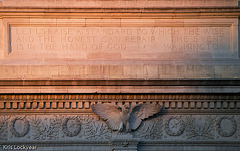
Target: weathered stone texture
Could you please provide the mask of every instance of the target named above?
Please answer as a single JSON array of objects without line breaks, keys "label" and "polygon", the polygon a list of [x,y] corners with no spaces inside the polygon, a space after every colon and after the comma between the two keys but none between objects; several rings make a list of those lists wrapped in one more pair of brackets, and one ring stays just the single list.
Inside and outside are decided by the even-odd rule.
[{"label": "weathered stone texture", "polygon": [[[240,69],[239,18],[240,14],[239,0],[95,0],[0,0],[0,150],[14,150],[11,148],[32,147],[40,150],[81,150],[104,151],[108,150],[117,151],[144,151],[177,150],[240,151],[240,96]],[[133,107],[140,104],[162,106],[162,110],[157,114],[146,119],[134,118],[142,121],[137,129],[125,133],[121,133],[109,128],[107,122],[93,114],[92,108],[93,104],[102,104],[109,103],[121,107],[125,105]],[[135,113],[148,114],[149,110],[140,110]],[[130,124],[135,122],[127,120]],[[129,113],[133,120],[133,115]]]}]

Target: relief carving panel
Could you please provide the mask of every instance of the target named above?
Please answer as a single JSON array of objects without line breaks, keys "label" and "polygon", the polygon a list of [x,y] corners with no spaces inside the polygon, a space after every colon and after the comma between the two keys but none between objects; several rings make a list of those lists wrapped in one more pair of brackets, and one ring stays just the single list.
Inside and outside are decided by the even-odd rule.
[{"label": "relief carving panel", "polygon": [[22,138],[31,142],[51,140],[54,141],[65,141],[69,140],[80,141],[82,140],[95,141],[111,140],[115,138],[123,138],[126,136],[139,139],[142,141],[154,140],[159,141],[187,141],[207,141],[205,140],[216,142],[222,141],[222,139],[226,138],[233,143],[240,140],[239,133],[239,116],[235,115],[224,116],[216,115],[184,115],[180,116],[176,115],[156,115],[142,122],[138,129],[134,130],[129,133],[121,133],[110,130],[112,129],[102,120],[94,115],[70,115],[72,116],[64,115],[59,116],[57,115],[53,116],[37,115],[28,115],[26,116],[1,116],[0,127],[0,137],[1,141],[13,141]]}]

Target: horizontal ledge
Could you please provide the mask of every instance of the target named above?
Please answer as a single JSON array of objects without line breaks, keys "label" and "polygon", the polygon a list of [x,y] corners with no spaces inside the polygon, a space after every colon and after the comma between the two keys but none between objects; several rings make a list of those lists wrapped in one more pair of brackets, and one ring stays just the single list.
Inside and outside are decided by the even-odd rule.
[{"label": "horizontal ledge", "polygon": [[238,7],[230,7],[232,6],[226,7],[13,7],[3,6],[1,7],[0,8],[0,12],[42,12],[47,13],[45,12],[54,13],[97,13],[95,12],[103,13],[118,12],[125,13],[123,12],[130,13],[152,13],[150,12],[157,13],[170,13],[168,12],[176,13],[180,13],[184,12],[189,13],[202,13],[206,12],[219,13],[240,13],[240,8]]},{"label": "horizontal ledge", "polygon": [[[94,115],[91,109],[0,109],[0,114],[5,115],[28,115],[60,115],[58,114],[65,115],[70,115],[74,114],[75,115],[81,115],[85,114],[90,115]],[[162,116],[165,115],[178,115],[180,114],[185,116],[190,114],[193,115],[209,115],[207,114],[221,115],[225,114],[226,115],[240,115],[240,113],[239,109],[166,109],[160,113],[158,114]]]},{"label": "horizontal ledge", "polygon": [[236,79],[193,79],[187,80],[188,79],[183,79],[153,80],[0,80],[0,86],[240,86],[240,79],[238,78]]},{"label": "horizontal ledge", "polygon": [[[200,146],[216,144],[221,146],[228,145],[234,145],[240,146],[240,141],[207,141],[201,140],[191,141],[179,141],[173,140],[175,141],[168,140],[170,141],[156,141],[153,140],[149,141],[140,141],[139,144],[140,145],[162,145],[174,144],[175,145],[191,145],[196,146],[200,145]],[[36,145],[41,144],[42,147],[50,145],[54,145],[57,144],[61,146],[66,145],[77,145],[92,144],[105,145],[109,145],[109,139],[108,141],[100,140],[91,140],[85,141],[87,140],[73,141],[65,141],[67,140],[59,141],[53,141],[49,140],[47,141],[28,141],[28,144],[31,145]],[[0,144],[1,145],[3,145],[8,144],[8,145],[12,144],[16,145],[21,144],[19,145],[26,144],[26,142],[20,141],[15,141],[17,142],[11,141],[12,142],[6,141],[2,141]],[[42,145],[43,144],[44,142],[44,145]]]}]

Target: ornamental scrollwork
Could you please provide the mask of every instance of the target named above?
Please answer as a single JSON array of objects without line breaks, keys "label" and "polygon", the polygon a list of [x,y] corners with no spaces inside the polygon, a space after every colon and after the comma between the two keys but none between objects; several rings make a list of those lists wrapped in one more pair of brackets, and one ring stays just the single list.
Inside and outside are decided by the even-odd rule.
[{"label": "ornamental scrollwork", "polygon": [[59,131],[61,126],[61,118],[57,117],[59,116],[53,116],[55,117],[50,119],[46,118],[42,121],[42,119],[38,118],[35,115],[35,117],[31,119],[31,124],[33,132],[33,139],[36,140],[54,140],[58,139],[59,135]]},{"label": "ornamental scrollwork", "polygon": [[[10,127],[10,132],[11,132],[13,136],[18,137],[23,137],[28,133],[30,129],[30,125],[28,119],[27,121],[26,117],[18,117],[14,118],[11,122]],[[22,121],[23,123],[23,128],[22,132],[17,131],[16,128],[15,123],[16,125],[16,121]]]},{"label": "ornamental scrollwork", "polygon": [[7,140],[8,132],[8,121],[10,119],[3,116],[0,118],[0,140]]},{"label": "ornamental scrollwork", "polygon": [[210,139],[214,139],[214,126],[215,118],[211,117],[213,116],[208,116],[204,119],[203,117],[196,117],[188,116],[186,119],[186,133],[187,139],[198,140],[202,139],[203,140]]},{"label": "ornamental scrollwork", "polygon": [[175,117],[171,116],[165,121],[164,125],[164,129],[166,133],[170,136],[179,136],[183,133],[185,126],[184,128],[184,124],[182,120],[181,121],[181,117]]},{"label": "ornamental scrollwork", "polygon": [[68,117],[63,120],[62,129],[63,132],[66,136],[71,137],[77,136],[80,132],[81,128],[81,124],[79,119],[76,117]]},{"label": "ornamental scrollwork", "polygon": [[[219,135],[223,137],[229,137],[233,136],[236,131],[237,127],[236,121],[232,115],[232,117],[226,116],[222,116],[218,118],[216,122],[216,130]],[[224,127],[223,129],[222,124],[223,120],[228,120],[231,124],[230,123],[231,127],[230,130],[228,132],[224,130]]]}]

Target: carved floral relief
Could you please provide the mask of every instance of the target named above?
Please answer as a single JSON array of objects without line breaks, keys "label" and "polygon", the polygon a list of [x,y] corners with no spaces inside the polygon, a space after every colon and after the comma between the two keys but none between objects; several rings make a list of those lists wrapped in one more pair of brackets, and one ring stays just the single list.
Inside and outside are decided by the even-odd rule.
[{"label": "carved floral relief", "polygon": [[[90,140],[88,141],[94,140],[98,141],[105,140],[110,140],[117,135],[122,135],[121,132],[112,131],[104,120],[94,115],[61,115],[50,116],[34,115],[36,116],[29,115],[27,116],[0,116],[0,139],[1,141],[21,138],[28,139],[32,141],[57,140]],[[173,140],[198,141],[204,141],[208,140],[215,141],[220,141],[225,138],[236,140],[240,140],[240,117],[231,115],[224,116],[218,115],[156,115],[156,116],[143,120],[138,128],[128,134],[133,136],[134,138],[138,138],[142,140],[154,140],[163,141],[167,140],[169,141]]]},{"label": "carved floral relief", "polygon": [[204,118],[200,116],[195,116],[197,117],[191,116],[187,116],[185,121],[186,123],[186,133],[187,139],[192,140],[205,140],[214,139],[214,126],[215,118],[211,116],[206,116],[208,117]]},{"label": "carved floral relief", "polygon": [[0,140],[5,140],[9,139],[7,138],[8,136],[8,132],[7,127],[8,129],[8,123],[9,117],[2,116],[1,118],[0,116]]},{"label": "carved floral relief", "polygon": [[33,131],[33,135],[32,135],[34,140],[57,140],[59,137],[59,132],[61,124],[61,118],[59,116],[55,116],[52,118],[46,118],[42,119],[39,117],[36,116],[31,118],[31,126]]},{"label": "carved floral relief", "polygon": [[143,140],[147,139],[148,141],[148,139],[153,140],[158,140],[162,139],[163,131],[163,123],[162,119],[158,118],[154,118],[156,119],[152,119],[144,121],[139,128],[140,129],[138,129],[134,132],[133,133],[134,137],[139,138]]}]

